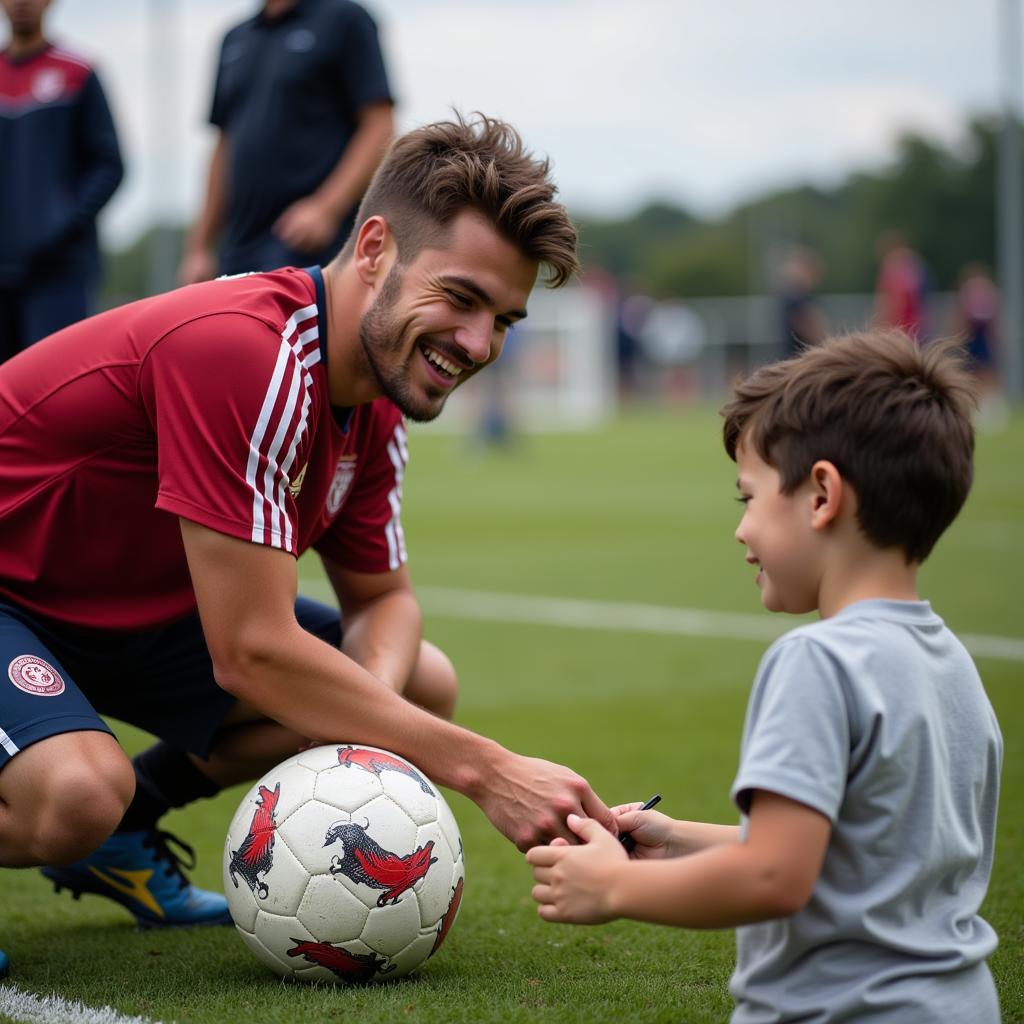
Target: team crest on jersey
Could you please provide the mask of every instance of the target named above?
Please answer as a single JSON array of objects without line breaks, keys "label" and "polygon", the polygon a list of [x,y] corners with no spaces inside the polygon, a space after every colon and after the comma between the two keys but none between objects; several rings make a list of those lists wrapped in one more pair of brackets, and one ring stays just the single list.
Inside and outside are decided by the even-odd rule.
[{"label": "team crest on jersey", "polygon": [[289,484],[288,489],[293,499],[297,499],[302,487],[308,466],[308,463],[302,467],[302,468],[294,479]]},{"label": "team crest on jersey", "polygon": [[49,67],[41,70],[34,76],[31,85],[31,89],[34,99],[41,103],[51,102],[60,97],[64,89],[65,79],[64,73],[56,68]]},{"label": "team crest on jersey", "polygon": [[65,682],[53,666],[44,660],[32,655],[23,655],[11,660],[8,669],[9,680],[19,689],[28,694],[40,696],[57,696],[65,691]]},{"label": "team crest on jersey", "polygon": [[339,458],[326,500],[326,508],[329,515],[333,517],[339,510],[351,486],[356,471],[356,457],[352,455],[347,455]]}]

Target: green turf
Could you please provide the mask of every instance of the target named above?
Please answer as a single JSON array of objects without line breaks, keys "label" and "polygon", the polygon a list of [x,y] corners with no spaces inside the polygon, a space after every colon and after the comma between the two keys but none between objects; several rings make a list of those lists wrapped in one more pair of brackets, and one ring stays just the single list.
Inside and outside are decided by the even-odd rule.
[{"label": "green turf", "polygon": [[[730,1010],[726,985],[733,957],[732,934],[683,932],[624,922],[590,930],[542,924],[529,897],[530,875],[522,859],[465,799],[451,796],[467,850],[467,889],[461,915],[443,950],[413,979],[363,991],[284,985],[258,965],[230,929],[168,933],[138,932],[123,911],[96,898],[55,898],[37,872],[0,872],[0,945],[13,957],[13,981],[23,989],[168,1021],[234,1024],[238,1021],[326,1022],[366,1018],[381,1021],[722,1021]],[[489,453],[427,427],[413,430],[404,519],[415,581],[426,585],[759,613],[758,593],[735,540],[734,468],[722,453],[713,410],[632,412],[599,434],[526,437],[508,451]],[[563,761],[585,774],[608,802],[641,799],[659,790],[668,814],[732,821],[728,797],[748,687],[764,644],[752,641],[659,636],[455,620],[427,613],[427,633],[454,657],[462,682],[459,720],[521,751]],[[956,630],[1020,638],[1018,582],[1024,575],[1024,480],[1018,461],[1024,446],[1024,416],[1003,434],[979,438],[978,481],[967,507],[925,569],[922,589]],[[996,867],[985,911],[1003,942],[992,962],[1008,1021],[1024,1021],[1024,892],[1018,867],[1024,855],[1024,664],[983,658],[979,664],[1002,724],[1007,746]],[[242,788],[170,816],[166,824],[198,847],[198,883],[218,887],[223,833]],[[134,750],[145,737],[122,727],[124,745]],[[302,563],[307,580],[317,576],[313,563]]]}]

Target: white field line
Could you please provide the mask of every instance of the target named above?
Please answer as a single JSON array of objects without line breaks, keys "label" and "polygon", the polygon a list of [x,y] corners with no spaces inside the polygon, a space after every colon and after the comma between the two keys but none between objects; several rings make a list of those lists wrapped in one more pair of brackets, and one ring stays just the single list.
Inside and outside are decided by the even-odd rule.
[{"label": "white field line", "polygon": [[41,996],[20,990],[14,985],[0,985],[0,1015],[22,1024],[160,1024],[143,1017],[121,1015],[110,1007],[93,1008],[55,996]]},{"label": "white field line", "polygon": [[[616,631],[770,642],[795,625],[794,620],[779,616],[726,612],[630,603],[606,602],[419,586],[417,592],[425,612],[439,617],[496,622],[509,622],[591,630]],[[1024,639],[976,634],[960,634],[960,639],[974,656],[1024,663]],[[304,581],[302,588],[309,596],[324,600],[334,600],[329,585],[320,581]]]}]

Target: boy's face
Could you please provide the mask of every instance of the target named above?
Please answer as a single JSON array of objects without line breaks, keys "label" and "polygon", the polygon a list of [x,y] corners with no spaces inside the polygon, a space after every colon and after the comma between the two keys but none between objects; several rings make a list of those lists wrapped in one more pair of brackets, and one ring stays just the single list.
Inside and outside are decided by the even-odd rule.
[{"label": "boy's face", "polygon": [[781,494],[779,473],[764,461],[750,445],[741,441],[736,451],[737,485],[745,509],[734,536],[747,548],[746,562],[758,566],[756,581],[762,593],[762,603],[769,610],[799,614],[818,609],[821,574],[819,563],[819,537],[810,524],[814,498],[810,482],[800,486],[793,494]]}]

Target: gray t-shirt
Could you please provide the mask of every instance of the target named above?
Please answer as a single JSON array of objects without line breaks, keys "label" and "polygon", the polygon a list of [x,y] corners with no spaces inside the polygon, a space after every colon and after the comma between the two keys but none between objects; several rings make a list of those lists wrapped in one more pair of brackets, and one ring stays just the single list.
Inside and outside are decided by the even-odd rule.
[{"label": "gray t-shirt", "polygon": [[729,986],[736,1002],[733,1023],[846,1021],[997,1024],[1000,1010],[986,960],[998,943],[993,929],[977,914],[990,880],[1003,743],[997,721],[970,656],[926,602],[867,600],[851,605],[832,618],[795,629],[773,644],[761,661],[748,706],[738,775],[731,789],[745,828],[753,789],[767,790],[810,806],[830,819],[832,831],[821,873],[807,907],[788,917],[737,929],[737,966]]}]

